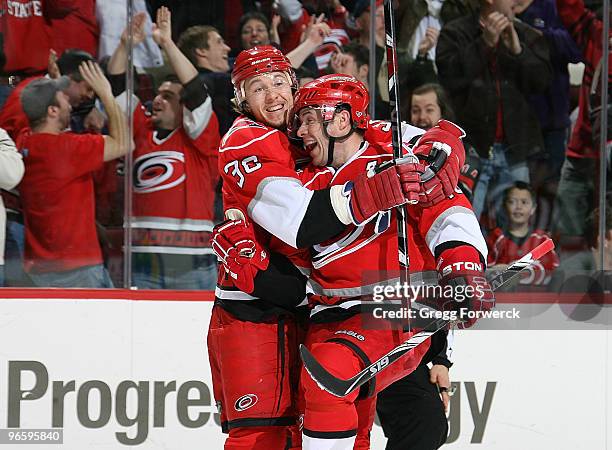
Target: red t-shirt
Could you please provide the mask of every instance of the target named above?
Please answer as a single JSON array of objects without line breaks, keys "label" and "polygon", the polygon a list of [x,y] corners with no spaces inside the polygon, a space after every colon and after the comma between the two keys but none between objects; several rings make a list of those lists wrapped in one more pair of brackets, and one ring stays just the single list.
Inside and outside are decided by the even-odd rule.
[{"label": "red t-shirt", "polygon": [[51,22],[50,30],[55,51],[60,55],[67,49],[77,48],[83,50],[96,57],[98,52],[98,43],[100,31],[98,25],[95,13],[95,0],[73,0],[74,4],[74,9],[67,15],[60,19],[56,19]]},{"label": "red t-shirt", "polygon": [[4,68],[5,73],[21,72],[32,73],[43,72],[47,67],[51,37],[48,20],[44,17],[44,2],[31,0],[18,0],[9,2],[2,2],[6,9],[0,18],[0,30],[4,36],[4,51],[7,59]]},{"label": "red t-shirt", "polygon": [[102,255],[98,242],[95,221],[95,210],[93,172],[103,167],[104,137],[100,135],[63,133],[58,135],[43,133],[23,134],[17,146],[24,156],[25,174],[19,188],[23,205],[25,224],[25,256],[24,267],[27,272],[47,272],[66,271],[81,267],[102,263]]}]

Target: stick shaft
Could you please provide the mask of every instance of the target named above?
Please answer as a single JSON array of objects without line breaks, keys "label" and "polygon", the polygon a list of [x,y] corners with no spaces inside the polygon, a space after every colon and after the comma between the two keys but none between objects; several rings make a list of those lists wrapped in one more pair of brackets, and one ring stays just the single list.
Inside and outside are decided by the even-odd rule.
[{"label": "stick shaft", "polygon": [[[396,39],[393,4],[393,0],[385,0],[385,41],[388,73],[389,103],[391,117],[393,154],[395,160],[402,158],[402,144],[401,121],[399,112],[400,104],[398,77],[398,66],[397,62]],[[404,285],[409,283],[409,267],[410,263],[409,259],[408,240],[407,217],[407,210],[406,205],[400,205],[396,210],[398,233],[398,258],[400,269],[400,282]],[[371,11],[371,17],[374,17],[375,12]],[[407,328],[411,328],[408,320]],[[410,303],[406,306],[410,309]]]}]

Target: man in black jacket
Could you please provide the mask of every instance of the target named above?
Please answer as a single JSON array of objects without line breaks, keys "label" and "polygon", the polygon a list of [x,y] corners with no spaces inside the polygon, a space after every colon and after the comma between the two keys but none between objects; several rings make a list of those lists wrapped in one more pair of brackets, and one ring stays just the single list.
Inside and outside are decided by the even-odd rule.
[{"label": "man in black jacket", "polygon": [[529,182],[528,158],[543,151],[542,135],[535,115],[526,100],[528,94],[544,92],[550,81],[552,74],[547,43],[542,34],[515,19],[513,10],[514,0],[481,0],[479,11],[450,22],[442,28],[436,52],[436,61],[441,83],[449,93],[459,120],[473,143],[481,158],[481,169],[480,178],[475,190],[473,204],[477,217],[483,211],[488,190],[490,199],[496,205],[500,204],[502,191],[516,180]]}]

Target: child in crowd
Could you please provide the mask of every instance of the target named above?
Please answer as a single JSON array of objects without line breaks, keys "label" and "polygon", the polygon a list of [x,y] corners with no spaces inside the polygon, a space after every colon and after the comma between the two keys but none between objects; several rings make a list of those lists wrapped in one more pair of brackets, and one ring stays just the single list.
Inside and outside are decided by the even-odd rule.
[{"label": "child in crowd", "polygon": [[[539,229],[534,229],[530,222],[536,211],[536,200],[534,191],[529,184],[521,181],[517,181],[503,192],[503,207],[507,217],[507,226],[503,229],[498,227],[489,234],[487,241],[489,250],[488,261],[489,269],[495,271],[505,270],[510,264],[526,254],[549,237],[548,233]],[[551,274],[559,265],[558,255],[553,251],[538,261],[529,269],[528,274],[521,279],[520,285],[545,286],[550,282]]]}]

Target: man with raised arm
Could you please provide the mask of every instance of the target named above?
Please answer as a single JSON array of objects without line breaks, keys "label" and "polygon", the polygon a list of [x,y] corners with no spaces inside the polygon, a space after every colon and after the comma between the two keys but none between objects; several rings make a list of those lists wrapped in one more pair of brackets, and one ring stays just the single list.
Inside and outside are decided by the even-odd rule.
[{"label": "man with raised arm", "polygon": [[[212,101],[194,66],[172,41],[170,11],[162,6],[158,11],[153,33],[154,40],[165,52],[174,73],[161,84],[154,99],[152,113],[148,114],[138,100],[134,98],[134,120],[133,215],[132,220],[133,284],[139,288],[158,289],[214,289],[217,273],[216,259],[210,248],[209,237],[213,224],[214,190],[218,180],[217,163],[217,148],[219,141],[219,125],[212,107]],[[109,61],[108,68],[116,95],[123,91],[127,59],[127,35],[125,31],[120,44]],[[144,39],[143,22],[135,25],[133,37],[135,46]]]},{"label": "man with raised arm", "polygon": [[26,86],[20,95],[23,109],[29,120],[31,132],[22,134],[17,144],[24,157],[25,175],[19,187],[23,203],[25,222],[25,269],[37,287],[113,287],[106,268],[102,264],[102,256],[96,231],[93,173],[102,167],[103,163],[124,156],[128,151],[125,117],[113,96],[110,85],[99,66],[95,62],[88,61],[81,64],[80,73],[84,81],[88,83],[100,99],[108,115],[109,136],[87,134],[79,135],[64,132],[70,121],[71,108],[67,95],[63,92],[69,84],[68,78],[63,76],[56,80],[41,78],[33,81]]}]

